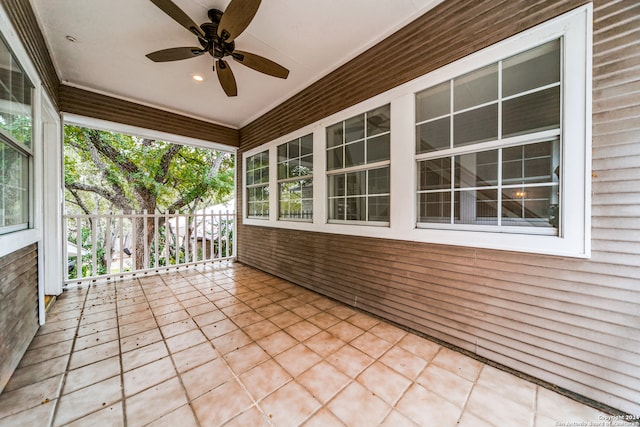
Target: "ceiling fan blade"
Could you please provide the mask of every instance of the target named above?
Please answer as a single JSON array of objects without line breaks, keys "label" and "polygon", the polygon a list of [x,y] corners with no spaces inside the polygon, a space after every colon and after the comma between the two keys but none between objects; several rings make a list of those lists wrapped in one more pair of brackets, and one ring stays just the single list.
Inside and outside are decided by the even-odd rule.
[{"label": "ceiling fan blade", "polygon": [[191,47],[178,47],[176,48],[171,48],[157,51],[147,54],[146,57],[155,62],[164,62],[182,60],[191,58],[199,56],[204,53],[202,49]]},{"label": "ceiling fan blade", "polygon": [[232,41],[245,30],[255,15],[260,5],[261,0],[232,0],[231,2],[224,12],[219,24],[217,34],[224,40],[229,43]]},{"label": "ceiling fan blade", "polygon": [[154,4],[169,16],[185,28],[197,36],[205,39],[205,34],[197,24],[183,11],[175,4],[170,0],[151,0]]},{"label": "ceiling fan blade", "polygon": [[217,63],[216,72],[221,85],[226,94],[230,97],[237,96],[237,87],[236,83],[235,78],[231,69],[226,61],[220,58]]},{"label": "ceiling fan blade", "polygon": [[278,64],[268,59],[253,53],[235,50],[232,55],[234,59],[242,64],[255,70],[272,76],[284,79],[288,78],[289,70]]}]

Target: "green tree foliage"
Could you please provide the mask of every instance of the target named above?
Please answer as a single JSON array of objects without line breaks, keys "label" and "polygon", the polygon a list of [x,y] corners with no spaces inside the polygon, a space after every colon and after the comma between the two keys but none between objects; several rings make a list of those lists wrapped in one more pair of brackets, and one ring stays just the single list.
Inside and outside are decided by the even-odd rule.
[{"label": "green tree foliage", "polygon": [[233,158],[230,154],[199,148],[178,145],[156,140],[145,139],[123,134],[67,125],[65,131],[64,179],[69,209],[81,213],[105,213],[109,211],[129,212],[133,210],[163,213],[167,211],[195,210],[228,200],[233,195]]}]

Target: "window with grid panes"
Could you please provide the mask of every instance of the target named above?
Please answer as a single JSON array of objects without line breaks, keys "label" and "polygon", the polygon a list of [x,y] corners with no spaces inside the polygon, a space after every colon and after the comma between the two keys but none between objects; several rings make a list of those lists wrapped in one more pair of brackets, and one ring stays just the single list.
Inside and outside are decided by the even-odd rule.
[{"label": "window with grid panes", "polygon": [[0,235],[29,228],[30,214],[30,170],[33,155],[32,142],[33,122],[32,94],[34,87],[3,38],[0,36],[0,61],[3,65],[2,76],[0,80],[0,91],[3,97],[0,106]]},{"label": "window with grid panes", "polygon": [[246,199],[247,217],[252,218],[269,218],[269,153],[268,150],[246,158]]},{"label": "window with grid panes", "polygon": [[562,39],[557,39],[416,93],[417,222],[419,226],[433,227],[448,224],[456,228],[471,227],[478,230],[558,235],[558,219],[561,187],[560,158],[562,150],[561,113],[562,74],[561,69]]},{"label": "window with grid panes", "polygon": [[332,125],[326,129],[327,149],[328,201],[328,219],[332,222],[346,221],[388,224],[390,216],[390,104],[383,106]]},{"label": "window with grid panes", "polygon": [[286,220],[301,220],[312,221],[313,215],[313,135],[309,134],[277,146],[278,166],[278,188],[279,218]]}]

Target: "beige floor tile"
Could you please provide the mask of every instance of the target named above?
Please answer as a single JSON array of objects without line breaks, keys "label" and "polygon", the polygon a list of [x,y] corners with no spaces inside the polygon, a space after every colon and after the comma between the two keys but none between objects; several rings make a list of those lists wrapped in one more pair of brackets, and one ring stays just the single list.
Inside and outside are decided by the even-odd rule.
[{"label": "beige floor tile", "polygon": [[223,355],[236,350],[252,342],[251,338],[241,330],[238,329],[219,337],[212,340],[215,348],[218,351]]},{"label": "beige floor tile", "polygon": [[74,427],[97,426],[124,427],[124,413],[122,407],[122,403],[118,401],[118,403],[92,413],[75,421],[65,425],[65,427]]},{"label": "beige floor tile", "polygon": [[248,335],[255,341],[272,334],[280,330],[281,329],[268,320],[263,320],[249,326],[243,327],[243,331]]},{"label": "beige floor tile", "polygon": [[203,426],[219,426],[242,412],[251,406],[253,402],[249,396],[235,379],[233,379],[195,399],[191,404],[199,422]]},{"label": "beige floor tile", "polygon": [[350,345],[365,353],[374,358],[378,358],[387,351],[393,346],[393,344],[368,332],[366,332],[359,336],[350,342]]},{"label": "beige floor tile", "polygon": [[248,311],[242,314],[232,317],[231,319],[235,324],[242,328],[252,325],[266,319],[261,315],[253,311]]},{"label": "beige floor tile", "polygon": [[325,312],[321,312],[317,314],[308,318],[307,320],[322,329],[326,329],[340,322],[341,320],[331,314]]},{"label": "beige floor tile", "polygon": [[365,388],[356,381],[350,384],[326,405],[330,410],[347,425],[351,427],[366,427],[378,425],[384,419],[391,409],[391,406]]},{"label": "beige floor tile", "polygon": [[395,346],[388,350],[380,359],[380,361],[413,381],[423,370],[427,363],[425,360],[402,348]]},{"label": "beige floor tile", "polygon": [[59,375],[39,382],[33,383],[9,392],[3,392],[0,396],[0,419],[12,415],[16,414],[27,409],[32,408],[47,402],[55,400],[58,396],[59,390],[61,386],[63,375]]},{"label": "beige floor tile", "polygon": [[124,392],[127,397],[131,396],[139,392],[176,376],[176,372],[169,357],[164,358],[124,373],[123,377],[124,383]]},{"label": "beige floor tile", "polygon": [[[80,319],[80,323],[81,325],[93,323],[100,321],[116,318],[117,315],[116,310],[109,310],[105,311],[96,313],[83,315]],[[51,319],[46,319],[49,320]]]},{"label": "beige floor tile", "polygon": [[20,368],[43,362],[60,356],[67,355],[71,353],[73,341],[69,340],[34,349],[31,349],[26,352],[19,364]]},{"label": "beige floor tile", "polygon": [[74,352],[85,349],[116,340],[119,338],[119,333],[118,328],[112,328],[107,330],[77,338],[74,345]]},{"label": "beige floor tile", "polygon": [[482,363],[462,354],[443,347],[440,350],[431,363],[448,370],[470,381],[476,381],[482,367]]},{"label": "beige floor tile", "polygon": [[65,355],[28,366],[16,369],[4,389],[4,392],[9,392],[17,389],[43,380],[55,376],[63,374],[66,370],[69,358],[69,355]]},{"label": "beige floor tile", "polygon": [[207,298],[201,295],[197,296],[197,297],[184,300],[181,299],[181,302],[184,307],[188,309],[190,307],[199,305],[208,302]]},{"label": "beige floor tile", "polygon": [[120,343],[122,352],[126,352],[149,345],[162,340],[162,335],[158,329],[155,329],[126,337],[121,339]]},{"label": "beige floor tile", "polygon": [[285,351],[298,344],[298,342],[284,331],[279,331],[257,341],[260,346],[272,356],[275,356]]},{"label": "beige floor tile", "polygon": [[296,377],[322,360],[320,356],[315,353],[307,347],[302,344],[299,344],[275,356],[276,361],[294,377]]},{"label": "beige floor tile", "polygon": [[46,334],[42,334],[38,333],[34,338],[28,348],[30,350],[47,346],[65,341],[68,341],[73,339],[76,333],[75,329],[67,329],[64,330]]},{"label": "beige floor tile", "polygon": [[157,327],[156,321],[153,319],[147,319],[141,321],[125,325],[120,327],[120,335],[121,339],[129,336],[137,334],[154,329]]},{"label": "beige floor tile", "polygon": [[429,365],[419,376],[416,380],[417,383],[439,395],[459,407],[463,407],[468,398],[474,384],[471,382],[449,371],[434,365]]},{"label": "beige floor tile", "polygon": [[346,344],[345,342],[325,331],[323,331],[307,339],[304,344],[322,357],[326,357],[340,348]]},{"label": "beige floor tile", "polygon": [[165,415],[153,422],[147,425],[147,427],[171,427],[175,426],[184,427],[199,427],[194,413],[190,405],[187,404]]},{"label": "beige floor tile", "polygon": [[347,319],[348,318],[357,313],[357,312],[353,309],[341,304],[340,304],[326,310],[326,311],[331,314],[343,320]]},{"label": "beige floor tile", "polygon": [[[496,427],[496,425],[488,422],[478,417],[467,411],[462,414],[458,427]],[[552,426],[557,427],[557,424],[553,423]]]},{"label": "beige floor tile", "polygon": [[395,404],[408,387],[411,385],[412,381],[405,376],[401,375],[384,364],[377,361],[370,366],[357,377],[357,381],[369,390],[391,405]]},{"label": "beige floor tile", "polygon": [[166,339],[166,343],[168,348],[171,353],[175,353],[194,346],[202,343],[208,340],[201,331],[196,329]]},{"label": "beige floor tile", "polygon": [[266,415],[259,410],[256,406],[252,406],[228,422],[223,425],[226,427],[269,427],[273,425],[267,420]]},{"label": "beige floor tile", "polygon": [[354,339],[360,335],[365,331],[345,321],[341,321],[327,329],[328,332],[346,342],[349,342]]},{"label": "beige floor tile", "polygon": [[224,319],[226,319],[226,315],[221,311],[211,305],[212,309],[205,313],[198,315],[193,318],[197,325],[202,328],[204,326],[216,323]]},{"label": "beige floor tile", "polygon": [[195,317],[199,315],[208,313],[210,312],[217,311],[217,309],[212,303],[207,300],[207,302],[205,303],[194,306],[192,306],[186,309],[190,316]]},{"label": "beige floor tile", "polygon": [[290,335],[299,341],[302,342],[315,335],[322,330],[310,322],[303,320],[288,327],[284,330]]},{"label": "beige floor tile", "polygon": [[408,334],[400,340],[397,345],[402,348],[409,351],[428,362],[433,359],[440,349],[439,345],[428,340],[413,334]]},{"label": "beige floor tile", "polygon": [[321,404],[303,387],[295,381],[291,381],[264,399],[260,404],[262,408],[274,425],[283,427],[292,426],[298,426],[304,422],[307,418],[321,407]]},{"label": "beige floor tile", "polygon": [[184,391],[177,378],[173,378],[163,383],[159,384],[131,397],[127,398],[126,405],[127,426],[131,427],[145,425],[162,417],[187,404],[187,400]]},{"label": "beige floor tile", "polygon": [[253,342],[237,350],[228,353],[223,357],[236,374],[239,375],[256,366],[270,358],[270,356],[257,344]]},{"label": "beige floor tile", "polygon": [[286,309],[280,305],[276,303],[270,303],[270,304],[256,308],[255,311],[259,314],[266,318],[270,318],[278,314],[283,313]]},{"label": "beige floor tile", "polygon": [[466,405],[465,412],[469,412],[485,421],[495,425],[533,426],[534,416],[533,410],[511,400],[505,398],[494,390],[488,388],[481,385],[476,385],[473,389]]},{"label": "beige floor tile", "polygon": [[54,426],[60,426],[90,414],[107,406],[114,404],[122,399],[121,385],[120,376],[112,378],[79,390],[61,397],[59,402],[54,421]]},{"label": "beige floor tile", "polygon": [[330,411],[326,408],[322,408],[315,413],[304,423],[304,427],[345,427],[345,424]]},{"label": "beige floor tile", "polygon": [[[163,326],[182,321],[190,319],[190,315],[184,308],[168,313],[160,315],[156,314],[156,320],[159,326]],[[174,304],[170,306],[175,307],[180,305]]]},{"label": "beige floor tile", "polygon": [[158,317],[166,315],[169,315],[175,312],[183,311],[184,307],[180,304],[168,304],[170,305],[165,305],[157,307],[153,307],[152,310],[154,316]]},{"label": "beige floor tile", "polygon": [[334,396],[348,384],[352,379],[330,364],[325,361],[320,362],[299,376],[296,380],[303,386],[321,403],[325,403]]},{"label": "beige floor tile", "polygon": [[[427,426],[454,427],[459,419],[462,409],[454,405],[448,401],[418,384],[414,383],[394,407],[418,425]],[[506,426],[511,424],[503,424]]]},{"label": "beige floor tile", "polygon": [[233,378],[233,373],[222,360],[219,358],[212,361],[184,373],[181,377],[188,396],[192,400],[210,391]]},{"label": "beige floor tile", "polygon": [[74,391],[121,374],[120,365],[120,358],[115,356],[77,369],[69,371],[65,380],[63,394],[68,394]]},{"label": "beige floor tile", "polygon": [[211,361],[217,358],[217,353],[208,341],[185,350],[171,354],[179,374]]},{"label": "beige floor tile", "polygon": [[344,373],[350,377],[354,378],[375,360],[374,359],[350,345],[345,345],[335,352],[326,358],[327,361]]},{"label": "beige floor tile", "polygon": [[122,354],[122,361],[123,371],[126,372],[141,366],[163,358],[169,355],[165,343],[161,341]]},{"label": "beige floor tile", "polygon": [[[115,318],[84,325],[81,325],[78,329],[77,336],[80,337],[97,333],[118,327],[118,322],[116,318]],[[122,329],[120,332],[122,338]],[[146,330],[151,329],[150,327]]]},{"label": "beige floor tile", "polygon": [[169,338],[178,335],[191,331],[197,330],[199,328],[196,324],[192,319],[188,318],[183,320],[168,324],[160,327],[162,333],[165,338]]},{"label": "beige floor tile", "polygon": [[57,400],[52,400],[39,404],[31,409],[25,410],[3,418],[0,415],[0,426],[12,427],[33,426],[43,425],[48,427],[51,423]]},{"label": "beige floor tile", "polygon": [[532,410],[535,408],[536,392],[536,386],[532,383],[508,373],[487,365],[484,365],[477,381],[477,383],[493,390],[500,394],[505,398],[515,401]]},{"label": "beige floor tile", "polygon": [[74,369],[100,361],[118,355],[120,350],[119,343],[118,341],[112,341],[107,343],[88,348],[84,350],[76,351],[72,354],[68,369]]},{"label": "beige floor tile", "polygon": [[307,319],[319,313],[320,311],[319,309],[314,306],[310,304],[303,304],[305,305],[298,306],[291,309],[291,311],[292,311],[299,316],[304,319]]},{"label": "beige floor tile", "polygon": [[228,319],[224,319],[209,325],[205,326],[201,328],[202,332],[206,335],[209,340],[214,340],[214,339],[233,331],[237,330],[239,328],[232,321]]},{"label": "beige floor tile", "polygon": [[397,342],[408,334],[406,331],[387,323],[382,322],[370,328],[369,332],[385,340],[393,343]]},{"label": "beige floor tile", "polygon": [[545,416],[560,422],[595,422],[602,419],[603,414],[599,411],[595,409],[579,403],[566,397],[547,389],[541,387],[537,387],[537,414],[540,416]]},{"label": "beige floor tile", "polygon": [[338,305],[338,303],[330,299],[326,298],[319,298],[310,303],[321,310],[325,311],[330,309]]},{"label": "beige floor tile", "polygon": [[279,327],[284,329],[290,326],[303,320],[302,318],[294,313],[289,311],[286,311],[269,318],[270,321]]},{"label": "beige floor tile", "polygon": [[355,314],[347,318],[346,321],[356,326],[365,331],[380,323],[380,321],[374,317],[360,312],[356,312]]},{"label": "beige floor tile", "polygon": [[267,306],[268,305],[272,303],[273,301],[267,297],[261,296],[257,296],[259,297],[250,300],[246,300],[245,303],[246,304],[250,307],[255,310],[261,307]]},{"label": "beige floor tile", "polygon": [[233,317],[246,312],[251,311],[250,307],[243,303],[238,303],[240,304],[236,304],[229,306],[221,308],[221,311],[228,317]]},{"label": "beige floor tile", "polygon": [[394,409],[387,416],[379,426],[380,427],[417,427],[418,425],[404,415],[398,411]]},{"label": "beige floor tile", "polygon": [[241,375],[240,379],[253,398],[258,401],[265,397],[292,379],[291,375],[276,363],[273,359],[269,359]]}]

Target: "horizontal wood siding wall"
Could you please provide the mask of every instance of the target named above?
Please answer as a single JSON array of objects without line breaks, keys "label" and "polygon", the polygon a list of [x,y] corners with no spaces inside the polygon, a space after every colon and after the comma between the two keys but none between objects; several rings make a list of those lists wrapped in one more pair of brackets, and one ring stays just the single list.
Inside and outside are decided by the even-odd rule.
[{"label": "horizontal wood siding wall", "polygon": [[37,246],[34,244],[0,258],[0,307],[0,392],[4,388],[38,329],[38,276]]},{"label": "horizontal wood siding wall", "polygon": [[[455,345],[489,359],[626,412],[640,414],[640,218],[640,16],[640,4],[633,0],[612,1],[604,0],[594,2],[594,66],[592,259],[577,259],[279,229],[239,224],[238,235],[238,260]],[[576,2],[551,1],[525,2],[472,2],[485,5],[476,10],[468,2],[448,1],[409,27],[415,60],[402,58],[405,69],[426,61],[415,53],[429,54],[431,46],[439,46],[436,53],[452,60],[458,56],[446,52],[440,37],[452,44],[452,50],[468,53],[456,40],[481,39],[490,44],[494,29],[499,30],[501,38],[518,32],[540,20],[546,20],[574,6]],[[241,131],[241,147],[243,151],[317,119],[316,109],[326,114],[350,105],[353,91],[360,97],[375,95],[377,82],[387,89],[386,77],[400,81],[390,74],[377,78],[380,66],[363,72],[360,58],[331,75]],[[239,161],[238,206],[242,216],[242,173]],[[442,18],[438,26],[425,36],[424,25]],[[334,83],[336,87],[323,96],[319,88]],[[473,21],[458,18],[467,15],[467,10],[475,10]],[[447,61],[434,59],[438,67]],[[339,93],[350,101],[339,101]]]},{"label": "horizontal wood siding wall", "polygon": [[53,62],[29,0],[2,0],[1,4],[15,28],[20,39],[36,69],[42,81],[44,87],[49,97],[57,108],[59,105],[59,89],[60,81]]},{"label": "horizontal wood siding wall", "polygon": [[60,90],[61,108],[62,112],[75,114],[164,132],[210,141],[235,147],[239,146],[239,130],[203,121],[112,97],[81,89],[61,84]]}]

